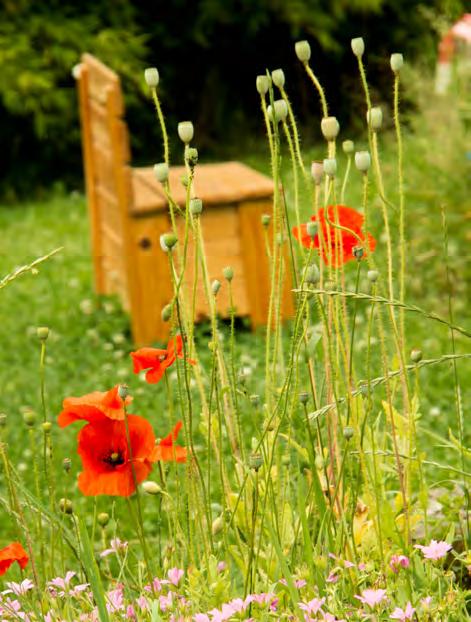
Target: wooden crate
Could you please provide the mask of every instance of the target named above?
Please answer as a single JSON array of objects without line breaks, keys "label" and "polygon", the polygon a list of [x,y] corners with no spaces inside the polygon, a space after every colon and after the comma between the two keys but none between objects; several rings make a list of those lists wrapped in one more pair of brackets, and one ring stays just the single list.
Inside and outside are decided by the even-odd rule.
[{"label": "wooden crate", "polygon": [[[139,345],[167,339],[169,326],[161,320],[161,310],[173,297],[168,261],[160,246],[160,235],[171,230],[168,206],[162,186],[155,178],[151,167],[132,168],[127,127],[123,119],[124,110],[119,77],[91,55],[84,54],[78,77],[85,175],[90,219],[96,291],[101,294],[118,294],[124,306],[130,313],[134,340]],[[254,328],[267,321],[270,279],[260,215],[272,211],[273,184],[269,178],[238,162],[199,165],[196,168],[194,185],[195,195],[202,199],[204,208],[201,219],[210,280],[218,279],[224,284],[217,298],[218,313],[224,317],[228,315],[229,305],[228,289],[222,276],[223,267],[230,266],[234,269],[233,291],[237,315],[249,317]],[[186,191],[180,180],[185,173],[184,167],[172,167],[169,176],[171,195],[180,206],[185,207]],[[196,303],[196,319],[203,319],[209,315],[199,269]],[[282,308],[282,317],[291,317],[293,310],[289,273],[287,269]],[[185,286],[191,290],[194,280],[194,251],[192,237],[189,244]],[[183,240],[184,219],[178,218],[179,239]]]}]

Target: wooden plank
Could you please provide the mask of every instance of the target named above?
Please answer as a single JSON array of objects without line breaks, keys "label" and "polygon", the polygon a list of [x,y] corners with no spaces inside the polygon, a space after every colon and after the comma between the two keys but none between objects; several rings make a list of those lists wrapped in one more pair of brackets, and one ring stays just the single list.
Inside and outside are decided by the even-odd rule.
[{"label": "wooden plank", "polygon": [[108,88],[113,94],[114,105],[113,108],[113,114],[121,117],[124,113],[124,106],[121,91],[120,81],[118,75],[92,55],[86,53],[82,55],[82,62],[87,68],[88,72],[88,96],[101,104],[106,105],[107,98],[106,91]]}]

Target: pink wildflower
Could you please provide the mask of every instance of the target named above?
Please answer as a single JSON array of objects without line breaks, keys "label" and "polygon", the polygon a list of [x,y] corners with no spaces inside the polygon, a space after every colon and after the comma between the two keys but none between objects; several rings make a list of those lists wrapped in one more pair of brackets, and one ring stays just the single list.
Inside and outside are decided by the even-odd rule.
[{"label": "pink wildflower", "polygon": [[339,576],[333,572],[331,572],[328,576],[326,580],[326,582],[331,583],[335,583],[339,580]]},{"label": "pink wildflower", "polygon": [[124,594],[123,587],[120,585],[115,589],[107,592],[106,597],[108,601],[106,605],[108,612],[113,613],[120,611],[124,608]]},{"label": "pink wildflower", "polygon": [[432,598],[431,596],[424,597],[426,598],[421,599],[421,604],[424,609],[429,609],[431,604]]},{"label": "pink wildflower", "polygon": [[99,556],[103,558],[109,555],[114,554],[118,554],[118,553],[126,550],[128,546],[128,542],[122,542],[119,538],[115,538],[110,540],[110,548],[103,551]]},{"label": "pink wildflower", "polygon": [[167,574],[168,578],[173,585],[178,586],[179,583],[184,574],[184,571],[175,567],[176,568],[173,568],[169,569]]},{"label": "pink wildflower", "polygon": [[409,558],[403,555],[392,555],[391,559],[389,564],[392,571],[397,574],[401,568],[408,568],[410,564]]},{"label": "pink wildflower", "polygon": [[386,597],[386,590],[382,589],[376,589],[378,590],[371,589],[367,589],[362,592],[360,596],[354,596],[363,603],[373,608],[377,605],[381,603]]},{"label": "pink wildflower", "polygon": [[24,595],[35,587],[33,582],[29,579],[24,579],[21,583],[11,582],[7,582],[6,585],[9,589],[3,591],[2,594],[7,594],[12,593],[18,596]]},{"label": "pink wildflower", "polygon": [[420,545],[415,545],[415,547],[421,550],[423,554],[426,559],[437,560],[445,557],[448,552],[452,547],[451,545],[444,541],[440,541],[432,540],[428,546]]},{"label": "pink wildflower", "polygon": [[201,613],[196,613],[193,618],[194,622],[210,622],[210,619],[208,615]]},{"label": "pink wildflower", "polygon": [[218,573],[222,573],[227,567],[227,566],[226,562],[222,561],[219,561],[217,565],[217,571]]},{"label": "pink wildflower", "polygon": [[409,601],[404,610],[398,607],[394,610],[390,617],[390,619],[400,620],[401,622],[405,622],[412,619],[415,612],[415,607],[414,609]]},{"label": "pink wildflower", "polygon": [[[303,579],[298,579],[294,581],[294,584],[297,589],[299,589],[306,586],[307,582]],[[287,580],[283,578],[278,581],[283,585],[286,586],[288,585]]]},{"label": "pink wildflower", "polygon": [[308,613],[309,615],[314,614],[321,610],[322,605],[325,604],[325,597],[320,599],[315,598],[310,601],[306,603],[299,603],[298,605],[300,609]]}]

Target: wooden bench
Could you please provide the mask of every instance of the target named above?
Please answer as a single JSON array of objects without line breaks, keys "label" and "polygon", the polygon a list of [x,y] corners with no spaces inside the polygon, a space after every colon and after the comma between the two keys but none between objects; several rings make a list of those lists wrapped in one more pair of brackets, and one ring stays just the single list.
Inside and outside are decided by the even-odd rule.
[{"label": "wooden bench", "polygon": [[[133,336],[137,345],[166,340],[170,326],[161,320],[161,309],[171,301],[173,292],[167,258],[160,247],[160,235],[171,230],[167,201],[161,184],[155,179],[152,167],[132,168],[127,126],[123,118],[124,108],[119,76],[91,55],[84,53],[78,72],[78,79],[84,164],[90,220],[96,292],[100,294],[118,294],[125,309],[130,312]],[[217,297],[217,309],[221,316],[227,316],[229,307],[228,289],[221,274],[226,265],[234,268],[233,290],[237,316],[249,316],[254,327],[266,322],[269,296],[269,269],[261,222],[262,213],[271,213],[273,188],[272,180],[237,161],[217,164],[197,165],[194,184],[196,194],[203,202],[202,224],[210,279],[219,279],[223,285]],[[181,182],[185,167],[171,167],[169,177],[171,192],[176,202],[184,208],[186,192]],[[201,319],[209,315],[202,285],[199,280],[197,287],[196,318]],[[290,281],[287,277],[282,306],[283,317],[291,316],[293,312]],[[193,283],[193,249],[190,245],[186,274],[187,284]],[[182,231],[183,219],[178,218],[178,228]]]}]

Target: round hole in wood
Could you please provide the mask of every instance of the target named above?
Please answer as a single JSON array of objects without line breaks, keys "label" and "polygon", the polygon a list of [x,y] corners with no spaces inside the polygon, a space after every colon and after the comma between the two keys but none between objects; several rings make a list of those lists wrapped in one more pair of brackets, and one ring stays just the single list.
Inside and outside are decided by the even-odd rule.
[{"label": "round hole in wood", "polygon": [[145,250],[150,248],[152,245],[151,239],[145,236],[141,238],[138,243],[140,247],[141,248]]}]

